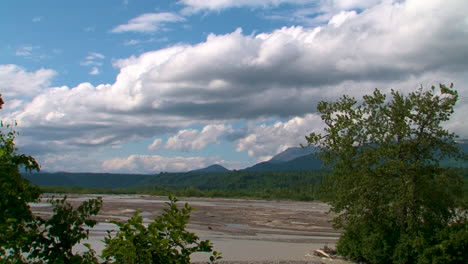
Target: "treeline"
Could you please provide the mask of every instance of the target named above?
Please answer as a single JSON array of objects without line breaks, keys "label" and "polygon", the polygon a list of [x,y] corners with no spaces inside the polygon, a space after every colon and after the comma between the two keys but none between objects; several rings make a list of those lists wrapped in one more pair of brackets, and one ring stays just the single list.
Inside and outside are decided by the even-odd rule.
[{"label": "treeline", "polygon": [[[84,194],[88,193],[111,194],[143,194],[164,196],[173,195],[181,197],[215,197],[238,198],[283,199],[302,201],[319,200],[324,195],[319,192],[323,177],[326,171],[285,171],[263,172],[234,171],[225,173],[190,172],[184,173],[161,173],[154,175],[128,174],[80,173],[31,173],[22,175],[35,184],[39,185],[43,192],[54,193],[67,193]],[[458,173],[464,177],[465,200],[468,201],[468,168],[460,168]]]},{"label": "treeline", "polygon": [[[85,186],[59,186],[43,185],[39,187],[45,192],[64,193],[91,193],[114,194],[141,194],[160,195],[165,196],[171,194],[178,196],[193,197],[215,197],[250,198],[273,199],[284,199],[306,201],[319,199],[319,191],[324,171],[277,172],[256,172],[234,171],[235,172],[223,173],[162,173],[155,175],[149,175],[137,181],[132,185],[126,188],[89,187]],[[33,181],[34,177],[40,177],[45,175],[37,174],[32,174],[28,177]],[[99,181],[100,179],[94,175],[94,180]]]}]

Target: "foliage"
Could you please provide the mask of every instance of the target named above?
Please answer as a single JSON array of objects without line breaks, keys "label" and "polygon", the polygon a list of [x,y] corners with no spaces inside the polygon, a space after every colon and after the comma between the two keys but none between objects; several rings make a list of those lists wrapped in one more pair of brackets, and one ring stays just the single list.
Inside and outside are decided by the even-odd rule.
[{"label": "foliage", "polygon": [[466,251],[468,253],[468,225],[465,218],[465,221],[458,221],[451,225],[446,227],[436,234],[433,243],[423,251],[419,259],[419,263],[467,263]]},{"label": "foliage", "polygon": [[[32,214],[29,203],[38,201],[41,193],[38,187],[31,185],[29,181],[21,178],[20,169],[40,171],[39,165],[33,157],[17,153],[18,150],[15,145],[15,138],[18,133],[13,129],[14,125],[6,125],[0,120],[0,246],[0,260],[5,263],[93,263],[97,261],[92,250],[81,255],[72,253],[72,247],[88,236],[88,231],[83,228],[83,224],[91,227],[96,223],[88,217],[96,215],[100,208],[101,200],[92,200],[85,202],[75,210],[71,205],[67,203],[65,198],[61,200],[50,200],[53,206],[54,214],[51,219],[45,220]],[[4,103],[0,96],[0,110]]]},{"label": "foliage", "polygon": [[424,258],[430,262],[445,254],[456,254],[467,248],[456,240],[466,231],[467,222],[466,217],[456,218],[463,190],[463,179],[456,170],[440,166],[439,161],[447,158],[466,159],[456,145],[454,140],[456,136],[441,126],[443,122],[449,120],[458,97],[457,91],[440,84],[440,93],[433,87],[425,92],[422,88],[405,96],[398,92],[392,90],[390,101],[377,88],[372,95],[366,95],[360,104],[353,98],[344,96],[335,102],[319,102],[318,109],[326,125],[324,134],[312,133],[306,137],[310,145],[318,145],[321,149],[320,157],[333,169],[326,177],[323,190],[327,202],[331,204],[333,212],[338,214],[334,221],[336,227],[345,230],[337,244],[339,253],[352,258],[373,263],[425,263]]},{"label": "foliage", "polygon": [[37,240],[32,244],[41,250],[36,250],[30,254],[30,258],[43,260],[47,263],[65,263],[70,260],[73,263],[94,263],[98,261],[93,252],[88,246],[88,251],[83,255],[72,253],[73,246],[79,244],[81,240],[88,238],[90,228],[94,227],[97,223],[91,216],[97,215],[102,205],[102,198],[91,199],[82,203],[75,209],[66,201],[67,197],[60,199],[50,199],[47,201],[53,205],[53,214],[51,218],[47,220],[42,219],[38,219],[41,232]]},{"label": "foliage", "polygon": [[214,261],[220,258],[220,254],[216,251],[212,251],[212,244],[207,240],[199,241],[199,237],[193,233],[186,231],[186,225],[190,217],[190,213],[193,209],[186,203],[183,208],[179,209],[176,203],[178,201],[175,197],[169,196],[170,201],[167,204],[169,208],[164,209],[164,213],[156,218],[146,227],[143,223],[143,219],[138,212],[124,224],[124,222],[112,221],[121,229],[113,238],[110,233],[105,239],[106,247],[103,251],[103,256],[108,263],[127,263],[131,264],[146,263],[190,264],[190,255],[195,252],[213,252],[209,260]]},{"label": "foliage", "polygon": [[13,130],[11,125],[5,125],[1,121],[0,126],[0,207],[0,258],[8,262],[16,260],[24,261],[22,252],[29,251],[31,238],[35,235],[37,228],[35,224],[35,219],[30,210],[28,203],[37,201],[39,197],[40,193],[39,189],[22,178],[19,171],[20,167],[30,170],[39,170],[39,165],[32,157],[24,155],[17,154],[14,140],[17,133]]}]

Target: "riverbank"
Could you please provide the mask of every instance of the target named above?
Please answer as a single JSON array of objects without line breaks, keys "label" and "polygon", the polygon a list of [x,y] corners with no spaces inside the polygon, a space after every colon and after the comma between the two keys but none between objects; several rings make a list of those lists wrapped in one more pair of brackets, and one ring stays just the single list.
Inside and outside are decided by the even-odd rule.
[{"label": "riverbank", "polygon": [[[329,206],[320,202],[306,202],[205,198],[181,198],[181,203],[187,202],[195,209],[191,216],[188,229],[198,235],[202,239],[209,239],[213,244],[215,250],[222,252],[223,259],[220,263],[237,263],[241,264],[256,263],[289,263],[293,264],[312,263],[340,263],[341,259],[330,262],[312,254],[313,250],[318,249],[326,245],[333,246],[339,237],[340,233],[333,229],[329,221],[331,217],[328,213]],[[133,215],[136,210],[141,210],[146,223],[150,222],[153,218],[161,213],[167,201],[166,197],[142,195],[102,195],[103,201],[103,207],[97,218],[100,223],[92,229],[88,243],[99,253],[104,247],[102,240],[107,234],[106,230],[114,230],[115,226],[108,222],[115,220],[124,221]],[[76,204],[99,195],[71,195],[67,198],[72,204]],[[45,204],[38,204],[33,206],[33,212],[45,216],[50,214],[50,208]],[[196,254],[192,256],[192,261],[206,261],[207,257],[202,254]]]}]

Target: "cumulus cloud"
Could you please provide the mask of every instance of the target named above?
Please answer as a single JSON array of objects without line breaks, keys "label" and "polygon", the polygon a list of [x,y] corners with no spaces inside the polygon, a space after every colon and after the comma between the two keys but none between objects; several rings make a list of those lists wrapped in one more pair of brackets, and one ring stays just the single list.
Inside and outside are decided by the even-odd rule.
[{"label": "cumulus cloud", "polygon": [[7,105],[6,106],[6,110],[12,110],[16,109],[20,107],[24,104],[24,101],[23,100],[15,99],[11,99],[13,100],[9,100]]},{"label": "cumulus cloud", "polygon": [[107,160],[102,163],[102,167],[105,171],[114,172],[148,173],[169,172],[184,172],[205,167],[214,164],[222,164],[226,162],[216,157],[165,157],[157,155],[131,155],[125,158],[116,158]]},{"label": "cumulus cloud", "polygon": [[222,124],[216,125],[211,124],[206,126],[202,130],[190,129],[186,129],[178,131],[178,133],[172,137],[169,138],[164,146],[162,146],[162,140],[158,139],[154,140],[148,147],[149,150],[155,150],[161,148],[171,150],[189,151],[198,150],[202,149],[208,145],[211,144],[219,143],[219,138],[227,133],[234,132],[231,126]]},{"label": "cumulus cloud", "polygon": [[3,95],[8,97],[23,96],[32,96],[38,93],[49,85],[52,79],[56,74],[55,70],[45,69],[41,69],[31,72],[26,71],[25,69],[19,66],[12,64],[8,64],[6,65],[0,65],[0,90]]},{"label": "cumulus cloud", "polygon": [[[194,125],[225,124],[235,120],[247,120],[300,117],[315,110],[316,103],[321,100],[333,100],[344,94],[360,97],[377,87],[387,91],[391,89],[413,89],[422,84],[426,87],[433,84],[454,82],[462,94],[466,94],[467,88],[461,85],[468,82],[468,45],[467,24],[468,2],[452,0],[442,2],[409,0],[405,2],[387,1],[345,19],[336,18],[336,22],[313,28],[297,27],[285,27],[272,32],[245,36],[240,29],[225,35],[210,34],[204,42],[192,45],[177,45],[116,61],[113,65],[121,70],[114,83],[97,85],[83,83],[75,87],[55,87],[44,90],[20,111],[9,114],[8,118],[20,121],[23,130],[49,148],[68,149],[75,147],[92,147],[115,146],[129,141],[160,137]],[[0,78],[23,79],[10,76],[47,76],[40,85],[33,85],[35,93],[50,80],[53,71],[44,70],[28,73],[16,66],[1,66]],[[201,137],[202,131],[190,131],[176,135],[170,145],[175,149],[196,149],[205,144],[206,139],[195,144],[187,143],[196,136]],[[266,146],[264,151],[256,148],[246,140],[237,148],[252,152],[252,156],[265,157],[275,154],[278,150]],[[26,89],[17,85],[10,85],[6,91]],[[250,141],[263,144],[259,136],[251,136]],[[250,135],[260,135],[262,131],[251,130]],[[265,128],[265,133],[277,130]],[[466,100],[459,103],[466,105]]]},{"label": "cumulus cloud", "polygon": [[156,139],[149,145],[148,145],[147,149],[150,150],[156,150],[160,148],[162,144],[162,139],[158,138]]},{"label": "cumulus cloud", "polygon": [[250,157],[256,158],[260,161],[269,160],[273,156],[285,150],[290,147],[297,147],[302,144],[306,144],[305,136],[310,134],[312,132],[322,132],[324,125],[320,117],[316,114],[309,114],[302,117],[295,117],[285,122],[276,122],[271,125],[266,125],[264,124],[251,126],[246,136],[238,140],[236,148],[237,152],[246,151]]},{"label": "cumulus cloud", "polygon": [[341,12],[334,16],[329,20],[328,24],[335,26],[333,27],[338,27],[344,23],[345,21],[354,17],[357,15],[356,11],[341,11]]},{"label": "cumulus cloud", "polygon": [[162,13],[149,13],[143,14],[137,17],[132,19],[126,24],[119,25],[112,29],[112,32],[116,33],[129,32],[135,32],[148,33],[157,31],[162,29],[165,24],[172,22],[172,23],[176,22],[180,22],[185,20],[184,18],[174,13],[164,12]]}]

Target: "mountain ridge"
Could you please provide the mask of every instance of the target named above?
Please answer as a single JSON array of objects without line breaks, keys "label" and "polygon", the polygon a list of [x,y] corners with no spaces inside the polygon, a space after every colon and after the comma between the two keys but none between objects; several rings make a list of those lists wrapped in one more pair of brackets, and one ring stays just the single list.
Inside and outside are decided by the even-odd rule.
[{"label": "mountain ridge", "polygon": [[207,167],[199,169],[188,171],[188,173],[216,173],[231,172],[231,170],[229,170],[221,165],[217,164],[214,164]]},{"label": "mountain ridge", "polygon": [[[23,177],[35,184],[42,186],[63,186],[93,188],[129,188],[134,187],[140,184],[150,183],[154,180],[156,182],[160,182],[162,178],[167,178],[168,184],[173,184],[177,185],[179,180],[196,179],[200,180],[207,176],[211,181],[215,181],[215,177],[221,177],[225,180],[232,178],[237,173],[245,173],[255,175],[265,173],[270,173],[275,174],[276,172],[293,173],[302,173],[327,170],[322,167],[322,161],[314,153],[318,152],[316,148],[304,149],[297,147],[293,147],[279,153],[267,161],[258,163],[246,168],[239,170],[230,170],[218,164],[214,164],[207,167],[186,172],[150,174],[99,173],[39,172],[41,173],[28,173],[22,172]],[[468,168],[468,162],[461,160],[457,161],[453,160],[442,160],[440,166],[451,167]],[[468,153],[468,140],[460,140],[458,144],[463,153]],[[300,156],[304,153],[310,153],[305,155]]]},{"label": "mountain ridge", "polygon": [[274,163],[287,162],[303,156],[305,156],[314,153],[318,151],[318,148],[311,146],[307,146],[309,147],[290,147],[272,157],[268,162]]}]

